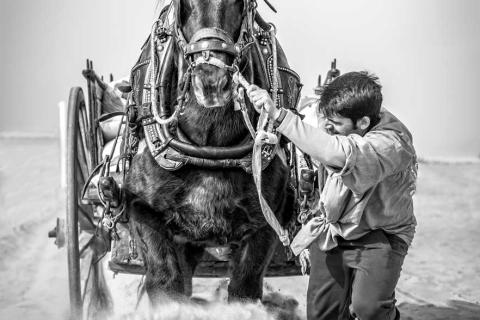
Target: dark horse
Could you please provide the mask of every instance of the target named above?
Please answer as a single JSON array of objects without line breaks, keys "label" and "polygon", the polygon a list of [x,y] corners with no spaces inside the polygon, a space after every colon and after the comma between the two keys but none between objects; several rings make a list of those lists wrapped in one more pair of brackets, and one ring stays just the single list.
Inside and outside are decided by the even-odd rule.
[{"label": "dark horse", "polygon": [[[159,303],[165,298],[178,298],[191,294],[192,275],[205,247],[223,245],[231,248],[230,265],[229,300],[253,300],[262,298],[263,277],[279,240],[263,216],[252,176],[248,169],[251,157],[252,141],[241,113],[234,109],[232,72],[238,68],[246,79],[265,88],[271,86],[268,76],[268,57],[272,55],[267,33],[256,27],[258,34],[254,35],[251,26],[256,13],[254,0],[180,0],[172,2],[169,9],[162,12],[159,24],[155,27],[150,39],[144,46],[141,57],[132,71],[133,101],[137,112],[134,119],[146,129],[139,132],[139,139],[146,138],[149,149],[140,147],[132,161],[125,183],[127,210],[130,217],[130,226],[143,257],[146,268],[145,288],[152,302]],[[291,197],[286,196],[289,169],[284,160],[276,154],[263,172],[263,195],[282,226],[287,225],[293,214]],[[278,48],[278,60],[284,71],[279,79],[283,80],[280,104],[293,108],[298,97],[299,82],[293,71],[289,70],[284,53]],[[247,102],[248,115],[255,126],[258,117],[252,106]],[[165,121],[174,113],[173,106],[177,103],[182,106],[172,122]],[[153,47],[157,66],[148,71]],[[155,122],[156,116],[166,123]],[[257,40],[263,36],[263,45]],[[152,87],[149,79],[154,79]]]}]

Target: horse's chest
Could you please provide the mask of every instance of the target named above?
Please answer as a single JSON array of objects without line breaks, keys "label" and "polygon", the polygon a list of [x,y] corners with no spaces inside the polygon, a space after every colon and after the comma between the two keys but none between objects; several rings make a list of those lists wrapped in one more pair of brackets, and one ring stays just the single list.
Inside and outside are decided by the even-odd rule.
[{"label": "horse's chest", "polygon": [[240,196],[236,190],[234,183],[231,179],[227,179],[223,177],[215,176],[208,176],[207,175],[197,177],[187,184],[181,206],[190,208],[195,214],[206,215],[206,216],[215,215],[224,215],[231,211],[235,210],[240,200]]}]

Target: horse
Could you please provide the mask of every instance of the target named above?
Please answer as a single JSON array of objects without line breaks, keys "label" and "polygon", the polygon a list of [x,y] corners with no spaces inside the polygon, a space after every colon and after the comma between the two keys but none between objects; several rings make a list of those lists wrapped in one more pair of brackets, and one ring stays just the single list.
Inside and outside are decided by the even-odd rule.
[{"label": "horse", "polygon": [[[133,151],[124,186],[126,207],[130,228],[145,264],[145,289],[151,302],[155,305],[173,299],[183,299],[191,295],[193,274],[205,249],[214,246],[228,247],[230,280],[228,286],[228,301],[254,301],[262,298],[263,277],[279,241],[273,229],[267,223],[263,215],[251,170],[253,140],[245,123],[246,117],[256,126],[259,117],[250,102],[245,102],[244,114],[235,108],[239,90],[231,75],[239,71],[246,80],[265,88],[272,88],[270,76],[281,82],[279,105],[294,109],[300,88],[299,78],[289,67],[284,53],[275,40],[269,41],[270,28],[256,12],[256,2],[249,0],[175,0],[163,10],[132,71],[131,82],[133,88],[128,114],[131,133],[128,140]],[[262,190],[263,195],[281,226],[285,226],[293,219],[293,199],[288,187],[290,174],[287,161],[269,148],[265,152],[271,151],[264,164]],[[280,77],[272,68],[272,42],[276,44]],[[252,28],[254,21],[263,27]]]}]

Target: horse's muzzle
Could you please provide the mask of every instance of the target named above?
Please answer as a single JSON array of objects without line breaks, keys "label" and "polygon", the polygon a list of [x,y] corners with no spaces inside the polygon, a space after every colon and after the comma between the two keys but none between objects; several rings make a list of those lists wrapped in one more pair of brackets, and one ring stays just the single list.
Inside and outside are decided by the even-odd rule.
[{"label": "horse's muzzle", "polygon": [[201,105],[207,108],[223,107],[227,105],[232,98],[232,78],[230,74],[227,70],[222,69],[209,65],[199,65],[193,70],[191,82],[197,102]]}]

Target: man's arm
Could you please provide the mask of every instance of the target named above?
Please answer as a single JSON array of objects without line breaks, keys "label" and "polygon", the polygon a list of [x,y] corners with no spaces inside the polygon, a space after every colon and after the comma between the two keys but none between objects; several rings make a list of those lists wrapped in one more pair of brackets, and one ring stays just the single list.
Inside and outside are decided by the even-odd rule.
[{"label": "man's arm", "polygon": [[392,174],[405,170],[415,157],[415,151],[411,143],[411,138],[405,133],[394,130],[371,131],[364,136],[353,134],[347,136],[335,135],[331,136],[319,129],[306,124],[290,112],[281,123],[277,130],[286,136],[303,151],[309,154],[331,170],[342,176],[343,183],[351,190],[356,193],[362,193]]},{"label": "man's arm", "polygon": [[277,128],[278,131],[284,135],[293,143],[304,152],[316,159],[326,166],[337,168],[344,168],[346,161],[346,153],[343,149],[338,137],[329,135],[321,129],[311,126],[304,122],[297,116],[288,110],[286,116]]},{"label": "man's arm", "polygon": [[271,98],[267,91],[262,89],[255,85],[251,85],[247,90],[248,96],[258,112],[264,107],[267,112],[270,119],[276,121],[282,118],[277,130],[289,139],[293,143],[304,152],[328,166],[341,168],[345,165],[346,159],[345,153],[342,149],[336,137],[329,135],[322,130],[309,125],[303,122],[301,118],[289,111],[282,111],[274,106]]},{"label": "man's arm", "polygon": [[[322,129],[316,128],[305,123],[291,112],[287,112],[277,130],[288,138],[304,152],[309,154],[331,170],[342,176],[343,183],[351,190],[356,193],[362,193],[386,177],[402,170],[409,166],[415,157],[415,152],[410,138],[406,132],[395,130],[386,130],[370,132],[363,136],[353,134],[346,136],[326,134]],[[273,104],[268,92],[255,86],[251,86],[247,92],[258,112],[262,107],[266,109],[271,119],[277,120],[281,113]]]}]

